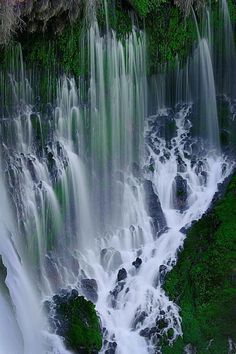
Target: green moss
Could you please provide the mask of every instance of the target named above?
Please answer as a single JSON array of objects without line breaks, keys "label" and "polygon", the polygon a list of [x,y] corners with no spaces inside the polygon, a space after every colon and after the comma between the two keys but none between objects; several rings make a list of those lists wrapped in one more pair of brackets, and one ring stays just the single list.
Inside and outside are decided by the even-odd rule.
[{"label": "green moss", "polygon": [[207,213],[201,220],[194,224],[188,234],[184,245],[184,249],[179,258],[177,265],[169,274],[166,281],[165,288],[170,297],[180,305],[181,311],[183,334],[183,338],[178,340],[173,347],[165,347],[162,353],[169,354],[173,353],[175,354],[182,353],[184,346],[190,343],[196,346],[199,354],[206,353],[206,349],[211,339],[213,340],[208,353],[221,354],[227,353],[227,346],[228,338],[236,339],[236,231],[236,176],[235,174],[222,201],[218,202],[212,211]]},{"label": "green moss", "polygon": [[90,354],[95,351],[99,351],[102,346],[102,339],[99,321],[93,304],[82,297],[78,297],[67,302],[61,303],[58,307],[58,314],[62,316],[63,321],[68,322],[69,324],[66,331],[65,336],[66,341],[69,348],[79,353],[82,349],[84,353]]}]

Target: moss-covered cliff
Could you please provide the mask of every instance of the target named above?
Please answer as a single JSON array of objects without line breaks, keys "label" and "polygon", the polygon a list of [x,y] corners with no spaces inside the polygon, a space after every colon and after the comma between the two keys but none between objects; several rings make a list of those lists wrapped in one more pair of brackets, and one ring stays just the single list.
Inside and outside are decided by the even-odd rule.
[{"label": "moss-covered cliff", "polygon": [[216,204],[212,211],[208,212],[201,220],[194,224],[188,234],[184,245],[184,249],[180,255],[177,264],[167,277],[165,288],[170,297],[180,306],[182,320],[183,338],[179,338],[173,346],[164,348],[163,354],[174,354],[183,353],[183,348],[190,343],[196,349],[198,354],[212,353],[217,354],[228,354],[228,339],[236,340],[236,228],[236,173],[232,178],[231,182],[223,199]]}]

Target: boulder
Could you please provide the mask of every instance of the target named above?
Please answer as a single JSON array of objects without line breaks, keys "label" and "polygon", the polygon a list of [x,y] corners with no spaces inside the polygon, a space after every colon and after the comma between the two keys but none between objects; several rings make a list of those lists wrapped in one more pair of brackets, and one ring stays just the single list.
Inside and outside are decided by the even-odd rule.
[{"label": "boulder", "polygon": [[149,180],[144,180],[144,188],[146,196],[146,202],[148,214],[152,219],[154,232],[156,236],[158,234],[157,233],[166,228],[166,220],[163,212],[161,206],[158,196],[156,195],[154,191],[152,182]]},{"label": "boulder", "polygon": [[183,210],[185,209],[187,205],[188,191],[188,187],[187,180],[184,179],[181,175],[177,175],[174,180],[174,208],[181,210]]},{"label": "boulder", "polygon": [[64,338],[66,347],[76,353],[97,353],[101,350],[102,344],[102,336],[99,318],[96,313],[94,305],[83,297],[78,295],[78,291],[74,289],[70,291],[64,289],[45,304],[45,308],[48,312],[49,320],[53,332]]},{"label": "boulder", "polygon": [[118,282],[123,280],[127,278],[127,272],[125,268],[121,268],[123,269],[120,269],[117,276],[117,280]]},{"label": "boulder", "polygon": [[97,295],[98,288],[97,283],[95,279],[82,279],[80,285],[81,290],[82,294],[87,298],[85,299],[92,301],[90,302],[96,303],[98,299],[98,293]]},{"label": "boulder", "polygon": [[133,262],[132,263],[133,266],[137,269],[141,266],[142,262],[142,259],[138,257],[137,257],[135,261]]}]

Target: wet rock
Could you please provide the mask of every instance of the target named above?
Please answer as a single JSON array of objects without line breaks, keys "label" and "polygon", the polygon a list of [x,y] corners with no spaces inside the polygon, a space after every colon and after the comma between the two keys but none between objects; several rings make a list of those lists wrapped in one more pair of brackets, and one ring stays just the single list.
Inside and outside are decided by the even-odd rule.
[{"label": "wet rock", "polygon": [[158,231],[163,230],[166,226],[166,220],[163,212],[161,206],[158,196],[155,193],[153,187],[152,182],[148,180],[144,180],[144,187],[146,195],[146,203],[149,216],[151,217],[153,222],[153,228],[156,235]]},{"label": "wet rock", "polygon": [[34,182],[37,182],[37,175],[35,169],[34,163],[34,159],[30,157],[28,157],[27,160],[27,167],[30,173],[31,177]]},{"label": "wet rock", "polygon": [[82,294],[87,298],[85,299],[92,301],[90,302],[96,303],[98,299],[98,293],[97,295],[98,288],[97,283],[95,279],[82,279],[81,282],[80,287],[81,285],[81,290]]},{"label": "wet rock", "polygon": [[[51,326],[52,331],[65,339],[65,345],[75,353],[98,353],[102,346],[102,332],[99,319],[95,311],[94,305],[81,296],[78,295],[78,291],[75,289],[70,290],[64,289],[60,294],[54,295],[51,301],[47,301],[45,307],[48,311],[49,322]],[[86,332],[86,336],[80,334]]]},{"label": "wet rock", "polygon": [[166,160],[164,156],[160,156],[159,160],[162,164],[165,163]]},{"label": "wet rock", "polygon": [[177,163],[177,171],[181,173],[183,173],[187,171],[187,166],[185,162],[183,160],[179,154],[176,159]]},{"label": "wet rock", "polygon": [[196,165],[197,161],[197,159],[196,155],[193,155],[191,159],[191,168],[195,167],[193,166]]},{"label": "wet rock", "polygon": [[117,281],[119,282],[127,278],[127,272],[125,268],[123,268],[119,270],[117,277]]},{"label": "wet rock", "polygon": [[135,261],[133,262],[132,263],[133,266],[137,269],[141,266],[142,262],[142,259],[138,257],[137,257]]},{"label": "wet rock", "polygon": [[114,354],[116,353],[117,343],[115,342],[109,342],[107,345],[108,349],[106,349],[105,354]]},{"label": "wet rock", "polygon": [[167,272],[167,266],[163,265],[162,264],[159,268],[159,272],[160,282],[163,283]]},{"label": "wet rock", "polygon": [[187,205],[186,206],[188,195],[188,187],[187,182],[182,176],[178,175],[177,175],[174,180],[175,186],[175,192],[174,207],[177,209],[181,210],[185,209]]},{"label": "wet rock", "polygon": [[152,339],[150,338],[154,335],[156,335],[157,331],[156,327],[148,328],[148,327],[143,329],[139,332],[140,336],[150,339]]},{"label": "wet rock", "polygon": [[173,328],[169,328],[167,332],[167,336],[169,340],[172,340],[174,337],[174,329]]},{"label": "wet rock", "polygon": [[110,290],[110,294],[111,306],[114,308],[116,308],[117,300],[117,298],[120,292],[124,289],[125,285],[125,281],[119,281],[119,282],[111,292]]},{"label": "wet rock", "polygon": [[144,337],[149,338],[150,330],[148,327],[144,329],[143,329],[139,332],[140,336]]},{"label": "wet rock", "polygon": [[159,331],[160,331],[168,327],[168,320],[164,318],[157,318],[156,323],[156,325]]},{"label": "wet rock", "polygon": [[135,315],[135,319],[134,317],[132,328],[135,329],[136,329],[138,324],[141,324],[142,325],[145,319],[148,315],[145,311],[138,311]]},{"label": "wet rock", "polygon": [[201,174],[203,181],[204,185],[206,185],[207,181],[208,175],[206,171],[202,171]]}]

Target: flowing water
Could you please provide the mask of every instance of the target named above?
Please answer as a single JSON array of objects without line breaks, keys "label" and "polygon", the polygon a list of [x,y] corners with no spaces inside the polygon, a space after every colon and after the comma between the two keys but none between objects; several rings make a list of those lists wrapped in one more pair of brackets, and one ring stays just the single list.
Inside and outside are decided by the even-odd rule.
[{"label": "flowing water", "polygon": [[[1,317],[0,322],[1,335],[0,354],[68,353],[60,337],[51,332],[43,308],[43,302],[64,288],[76,288],[83,294],[82,278],[95,279],[98,285],[96,308],[102,321],[104,340],[103,353],[117,342],[116,352],[122,354],[156,353],[160,351],[160,340],[172,327],[173,335],[170,342],[182,334],[179,307],[169,300],[162,287],[166,273],[171,270],[184,241],[186,228],[207,210],[220,183],[231,173],[233,166],[228,150],[221,150],[220,137],[221,122],[218,118],[217,95],[225,95],[233,102],[235,92],[231,84],[236,63],[226,76],[216,77],[217,68],[230,60],[234,55],[232,31],[226,0],[221,0],[220,5],[222,36],[230,41],[220,57],[215,51],[210,12],[206,10],[206,25],[204,31],[200,31],[197,24],[198,41],[184,66],[177,62],[174,72],[166,69],[163,73],[149,78],[146,72],[146,39],[144,33],[135,29],[122,44],[110,29],[107,21],[107,34],[101,35],[95,20],[87,33],[85,50],[89,51],[89,80],[85,85],[82,77],[77,84],[73,78],[62,77],[58,83],[56,104],[48,106],[43,114],[37,107],[33,76],[27,74],[19,46],[11,53],[17,64],[10,67],[10,77],[1,72],[0,81],[4,105],[0,122],[1,146],[1,166],[0,193],[2,197],[0,208],[0,237],[1,275],[0,300]],[[231,104],[232,118],[234,112]]]}]

